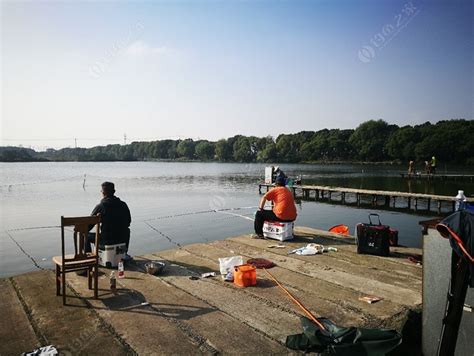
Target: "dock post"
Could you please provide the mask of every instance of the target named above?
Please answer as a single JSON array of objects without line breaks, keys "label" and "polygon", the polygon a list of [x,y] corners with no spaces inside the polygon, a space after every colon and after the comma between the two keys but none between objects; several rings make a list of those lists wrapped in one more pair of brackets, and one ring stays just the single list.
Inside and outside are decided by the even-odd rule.
[{"label": "dock post", "polygon": [[356,196],[357,206],[360,206],[360,193],[356,193]]},{"label": "dock post", "polygon": [[315,201],[319,200],[319,191],[317,188],[315,191]]},{"label": "dock post", "polygon": [[418,203],[418,198],[414,198],[414,210],[417,211]]},{"label": "dock post", "polygon": [[375,194],[374,193],[372,201],[372,205],[375,206],[377,205],[377,195]]},{"label": "dock post", "polygon": [[430,209],[431,203],[431,198],[428,198],[427,205],[427,210],[429,213]]},{"label": "dock post", "polygon": [[385,196],[385,206],[388,207],[390,206],[390,196]]},{"label": "dock post", "polygon": [[331,191],[328,191],[328,202],[331,202]]},{"label": "dock post", "polygon": [[438,214],[441,214],[441,202],[439,199],[437,205],[437,210]]},{"label": "dock post", "polygon": [[411,207],[411,197],[408,197],[408,208],[410,211]]},{"label": "dock post", "polygon": [[341,200],[342,204],[345,204],[345,192],[342,192],[341,195]]}]

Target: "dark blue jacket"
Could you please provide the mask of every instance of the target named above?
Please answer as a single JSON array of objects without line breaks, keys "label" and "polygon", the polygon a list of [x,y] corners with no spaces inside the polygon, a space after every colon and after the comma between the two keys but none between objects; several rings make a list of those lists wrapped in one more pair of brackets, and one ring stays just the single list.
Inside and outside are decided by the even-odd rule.
[{"label": "dark blue jacket", "polygon": [[104,197],[99,204],[92,211],[91,215],[101,214],[101,230],[100,245],[128,242],[130,235],[130,231],[129,227],[131,223],[131,217],[129,209],[126,203],[122,201],[116,196]]}]

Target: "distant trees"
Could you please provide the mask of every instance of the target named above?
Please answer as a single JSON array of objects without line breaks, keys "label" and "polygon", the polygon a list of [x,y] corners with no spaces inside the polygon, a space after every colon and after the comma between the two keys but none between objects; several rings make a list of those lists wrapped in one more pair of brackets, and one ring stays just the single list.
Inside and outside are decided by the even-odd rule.
[{"label": "distant trees", "polygon": [[360,161],[373,162],[394,160],[404,162],[412,160],[419,161],[429,160],[434,154],[442,162],[474,165],[474,120],[455,119],[443,121],[433,124],[428,122],[421,125],[399,127],[380,120],[370,120],[359,125],[355,130],[325,129],[317,131],[303,131],[293,134],[280,134],[275,140],[272,136],[260,137],[238,135],[213,142],[206,140],[164,140],[148,142],[133,142],[128,145],[116,145],[99,146],[88,149],[82,148],[66,148],[58,150],[50,149],[45,152],[37,152],[33,150],[17,147],[0,147],[0,161],[6,162],[44,160],[67,161],[75,160],[82,161],[147,160],[200,160],[204,161],[215,160],[222,162],[285,162],[290,163],[324,161]]}]

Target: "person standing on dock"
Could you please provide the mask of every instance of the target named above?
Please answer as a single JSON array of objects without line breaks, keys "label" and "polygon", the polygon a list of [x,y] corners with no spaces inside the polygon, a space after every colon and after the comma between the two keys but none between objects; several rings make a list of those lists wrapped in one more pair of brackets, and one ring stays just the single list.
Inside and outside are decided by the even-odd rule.
[{"label": "person standing on dock", "polygon": [[[285,178],[281,177],[277,177],[275,181],[276,186],[266,193],[262,198],[259,205],[259,209],[256,213],[254,223],[255,234],[254,238],[263,238],[263,225],[265,221],[272,221],[291,222],[295,220],[297,216],[296,208],[293,193],[285,187]],[[266,201],[272,201],[274,205],[272,210],[265,210],[264,208]]]},{"label": "person standing on dock", "polygon": [[432,156],[432,158],[430,164],[430,168],[431,166],[430,172],[431,174],[435,174],[436,172],[436,160],[435,156]]},{"label": "person standing on dock", "polygon": [[[131,216],[130,211],[126,203],[115,196],[115,190],[114,183],[110,182],[104,182],[101,186],[101,191],[103,198],[97,206],[93,210],[91,215],[101,214],[101,221],[100,244],[103,245],[112,245],[122,243],[126,243],[127,252],[129,248]],[[90,234],[86,246],[86,251],[91,252],[91,243],[94,242],[95,234]]]},{"label": "person standing on dock", "polygon": [[410,162],[409,160],[408,173],[408,177],[410,178],[414,173],[414,162],[412,159]]}]

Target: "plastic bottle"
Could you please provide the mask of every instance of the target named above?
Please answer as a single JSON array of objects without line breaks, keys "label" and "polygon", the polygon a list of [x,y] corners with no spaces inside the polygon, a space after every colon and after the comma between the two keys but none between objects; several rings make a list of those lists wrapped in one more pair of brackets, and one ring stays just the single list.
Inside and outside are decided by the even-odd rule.
[{"label": "plastic bottle", "polygon": [[467,199],[464,194],[464,192],[463,190],[459,190],[457,195],[455,198],[455,211],[461,210],[465,209],[466,205]]},{"label": "plastic bottle", "polygon": [[118,278],[122,279],[123,278],[125,277],[124,268],[124,266],[123,259],[121,259],[118,264]]},{"label": "plastic bottle", "polygon": [[114,291],[115,289],[116,291],[116,279],[114,271],[112,271],[110,275],[110,289]]}]

